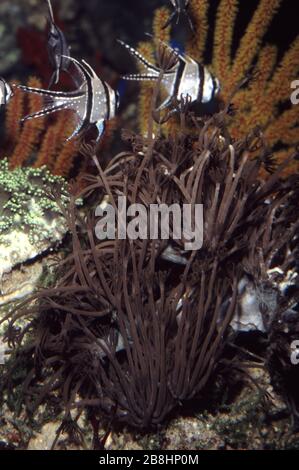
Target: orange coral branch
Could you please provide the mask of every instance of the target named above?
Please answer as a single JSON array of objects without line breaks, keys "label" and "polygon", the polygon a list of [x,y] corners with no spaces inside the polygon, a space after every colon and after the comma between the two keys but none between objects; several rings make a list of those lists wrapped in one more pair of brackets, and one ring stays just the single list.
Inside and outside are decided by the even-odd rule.
[{"label": "orange coral branch", "polygon": [[234,60],[232,70],[228,82],[228,86],[233,86],[241,80],[243,79],[254,59],[261,45],[262,40],[274,16],[280,5],[281,0],[261,0],[247,28],[246,32],[242,38]]},{"label": "orange coral branch", "polygon": [[270,83],[268,89],[268,95],[267,102],[269,106],[274,102],[277,103],[289,99],[291,92],[290,84],[292,80],[296,78],[299,71],[299,36],[293,43],[290,48],[285,54]]},{"label": "orange coral branch", "polygon": [[256,105],[257,98],[259,98],[264,95],[268,82],[272,74],[277,61],[277,47],[272,45],[267,45],[261,49],[257,63],[256,68],[256,75],[250,86],[249,98],[252,105]]},{"label": "orange coral branch", "polygon": [[[10,160],[10,164],[12,168],[14,168],[23,164],[26,163],[39,139],[41,133],[44,129],[45,117],[40,117],[42,118],[32,119],[25,122],[19,138],[18,143],[15,148],[12,156]],[[33,113],[41,109],[43,101],[39,95],[31,93],[28,100],[29,104],[29,112]],[[41,88],[41,81],[33,77],[28,81],[28,85],[31,87]]]},{"label": "orange coral branch", "polygon": [[[13,92],[14,94],[13,98],[8,104],[6,108],[6,121],[5,119],[6,136],[11,144],[15,145],[21,130],[21,120],[24,114],[24,95],[19,88],[14,88]],[[15,86],[19,83],[15,82]]]},{"label": "orange coral branch", "polygon": [[208,14],[209,0],[191,0],[190,5],[190,14],[192,18],[194,25],[197,34],[192,37],[187,46],[187,53],[199,62],[203,61],[203,57],[208,33]]},{"label": "orange coral branch", "polygon": [[[213,70],[220,80],[221,82],[225,83],[225,78],[230,71],[231,67],[232,41],[235,20],[238,12],[238,0],[222,0],[218,8],[217,13],[214,37],[213,64]],[[229,90],[223,90],[226,95]]]},{"label": "orange coral branch", "polygon": [[[147,133],[148,121],[148,117],[151,112],[152,91],[153,85],[148,82],[143,82],[140,84],[139,107],[139,128],[142,135],[146,135]],[[154,61],[154,49],[153,45],[149,42],[145,42],[138,45],[138,49],[141,54],[149,60]]]},{"label": "orange coral branch", "polygon": [[[283,163],[291,154],[295,154],[296,153],[296,149],[295,147],[291,147],[286,150],[282,150],[277,152],[275,152],[275,157],[278,164]],[[287,176],[298,172],[299,170],[299,162],[295,160],[293,160],[283,172],[283,176]]]},{"label": "orange coral branch", "polygon": [[274,120],[272,122],[265,131],[265,135],[270,145],[273,145],[280,141],[287,144],[299,144],[299,131],[298,127],[294,127],[299,124],[299,107],[294,106],[283,113]]},{"label": "orange coral branch", "polygon": [[170,26],[164,29],[163,28],[169,17],[170,13],[169,9],[165,7],[163,7],[156,10],[153,22],[153,34],[156,41],[160,40],[165,42],[168,43],[170,39]]},{"label": "orange coral branch", "polygon": [[47,133],[43,140],[42,146],[37,156],[35,166],[38,167],[45,165],[51,170],[54,166],[54,162],[58,157],[64,146],[68,137],[72,134],[75,125],[74,122],[74,115],[72,111],[67,110],[63,111],[58,111],[55,124],[51,126],[51,132],[48,138],[52,140],[51,147],[52,148],[48,148],[48,144],[44,141],[47,140]]},{"label": "orange coral branch", "polygon": [[246,124],[245,123],[246,128],[242,129],[244,134],[247,130],[257,126],[265,127],[270,120],[274,112],[273,109],[273,102],[271,106],[267,104],[265,99],[267,95],[267,85],[276,63],[277,59],[277,48],[271,45],[267,45],[261,50],[256,67],[257,74],[255,78],[250,84],[246,98],[247,99]]},{"label": "orange coral branch", "polygon": [[43,139],[41,147],[37,156],[37,158],[34,164],[34,167],[40,167],[46,165],[50,170],[52,165],[53,159],[55,157],[57,141],[56,130],[56,125],[54,124],[49,127]]},{"label": "orange coral branch", "polygon": [[66,142],[55,163],[53,171],[54,175],[66,176],[68,175],[73,165],[74,160],[78,152],[78,142],[75,138],[71,140]]}]

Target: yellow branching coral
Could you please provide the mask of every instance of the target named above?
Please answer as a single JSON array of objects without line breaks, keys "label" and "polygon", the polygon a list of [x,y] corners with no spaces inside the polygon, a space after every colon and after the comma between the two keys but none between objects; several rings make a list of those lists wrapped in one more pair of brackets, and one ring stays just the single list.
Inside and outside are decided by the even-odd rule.
[{"label": "yellow branching coral", "polygon": [[221,0],[217,13],[217,19],[214,37],[213,67],[213,69],[217,71],[220,77],[226,76],[228,70],[230,70],[232,61],[231,54],[233,34],[233,26],[235,22],[238,10],[238,0]]},{"label": "yellow branching coral", "polygon": [[[242,38],[230,71],[226,79],[227,86],[233,86],[239,81],[243,79],[255,57],[261,45],[264,36],[281,2],[281,0],[260,0],[259,6],[254,14],[252,19],[248,26],[246,31]],[[219,74],[220,81],[222,77]],[[224,39],[220,37],[219,40]]]},{"label": "yellow branching coral", "polygon": [[[299,106],[290,106],[291,82],[297,78],[299,73],[299,36],[292,44],[278,64],[277,57],[277,46],[269,44],[264,44],[264,37],[274,16],[280,7],[282,0],[260,0],[258,5],[234,53],[232,45],[239,8],[246,7],[243,1],[241,6],[239,0],[220,0],[216,15],[216,20],[213,33],[212,56],[211,64],[206,64],[220,81],[221,85],[221,93],[220,98],[226,101],[254,66],[254,79],[237,91],[233,99],[237,112],[231,123],[231,134],[237,139],[244,137],[253,128],[260,127],[270,148],[275,151],[275,156],[280,159],[287,155],[299,145]],[[190,13],[195,26],[195,35],[188,40],[185,48],[187,53],[199,62],[203,62],[204,52],[207,48],[209,0],[190,0]],[[153,30],[155,41],[161,39],[165,40],[165,33],[156,25],[161,25],[165,20],[165,9],[158,9],[155,13],[154,26]],[[149,102],[140,100],[140,126],[143,130],[148,114]],[[146,88],[149,96],[151,84],[142,84],[142,97]],[[147,47],[152,50],[153,42],[142,45],[143,52]]]},{"label": "yellow branching coral", "polygon": [[[79,148],[79,144],[75,139],[71,144],[67,141],[67,137],[72,134],[75,126],[74,114],[67,110],[58,112],[51,116],[45,116],[27,121],[21,126],[21,120],[25,114],[33,113],[42,107],[42,98],[36,94],[31,94],[27,96],[18,88],[14,86],[14,97],[8,104],[6,111],[6,119],[5,123],[6,133],[6,141],[1,147],[1,156],[6,157],[10,154],[9,163],[11,168],[30,164],[35,167],[40,167],[45,165],[52,171],[59,175],[67,176],[72,167],[74,159],[78,153]],[[32,87],[41,88],[42,85],[38,79],[33,77],[29,80],[28,85]]]},{"label": "yellow branching coral", "polygon": [[208,21],[207,16],[209,4],[209,0],[202,0],[199,2],[194,2],[194,1],[190,3],[190,14],[192,17],[195,29],[198,33],[192,37],[187,46],[187,50],[188,54],[193,57],[197,57],[197,61],[202,61],[206,43],[208,31]]},{"label": "yellow branching coral", "polygon": [[[147,127],[148,117],[151,111],[152,89],[152,84],[148,82],[142,82],[140,87],[139,102],[139,111],[140,109],[139,118],[139,126],[141,134],[145,135],[147,131]],[[149,60],[152,60],[154,52],[154,47],[149,43],[144,42],[139,45],[138,50],[143,56]]]},{"label": "yellow branching coral", "polygon": [[53,170],[53,174],[66,177],[69,173],[70,170],[73,163],[74,157],[76,156],[78,148],[78,145],[76,141],[72,139],[72,140],[66,142],[59,154],[54,166]]}]

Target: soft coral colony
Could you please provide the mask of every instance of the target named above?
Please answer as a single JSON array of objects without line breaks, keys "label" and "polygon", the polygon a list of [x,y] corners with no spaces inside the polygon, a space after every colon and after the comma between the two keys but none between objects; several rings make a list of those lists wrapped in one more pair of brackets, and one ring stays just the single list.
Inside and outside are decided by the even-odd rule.
[{"label": "soft coral colony", "polygon": [[[188,7],[195,33],[186,48],[190,61],[160,42],[169,40],[169,27],[164,28],[170,13],[165,8],[156,10],[154,24],[155,44],[160,44],[154,86],[142,85],[139,110],[141,133],[123,132],[127,150],[117,155],[104,165],[95,158],[93,146],[88,147],[96,165],[97,175],[85,175],[85,187],[71,197],[64,216],[72,237],[72,250],[62,263],[55,284],[49,289],[38,292],[31,301],[9,314],[10,323],[6,336],[8,341],[18,347],[13,361],[8,365],[4,383],[10,384],[14,369],[25,357],[28,361],[29,372],[22,389],[28,412],[32,413],[45,400],[58,397],[64,408],[66,426],[72,419],[71,409],[84,407],[143,429],[161,423],[176,406],[187,400],[203,397],[207,386],[227,370],[246,373],[249,358],[242,348],[233,347],[234,354],[226,349],[233,346],[238,332],[253,329],[263,332],[269,346],[257,366],[268,367],[275,361],[286,366],[282,370],[297,376],[299,371],[286,360],[288,347],[298,327],[296,304],[298,300],[298,249],[299,223],[297,209],[299,190],[298,176],[294,173],[283,179],[283,172],[296,162],[296,140],[292,141],[286,131],[296,127],[297,118],[293,108],[282,113],[277,106],[289,97],[291,81],[298,70],[298,39],[286,54],[280,66],[275,69],[275,48],[261,45],[262,38],[280,2],[261,0],[233,60],[230,49],[237,10],[237,1],[220,1],[215,30],[215,54],[210,68],[222,86],[222,108],[209,116],[197,116],[190,106],[190,96],[174,96],[170,103],[170,119],[176,113],[174,125],[159,119],[157,102],[161,84],[167,76],[171,83],[168,93],[178,92],[187,65],[201,62],[208,30],[207,13],[209,1],[194,1]],[[76,196],[84,198],[90,206],[100,202],[116,205],[118,195],[124,195],[129,203],[142,203],[147,209],[152,204],[204,204],[204,242],[200,250],[185,253],[182,240],[98,240],[94,233],[95,221],[93,215],[82,217],[75,205]],[[141,63],[149,69],[153,66],[153,42],[147,42],[139,47]],[[244,89],[239,87],[255,58],[261,74]],[[277,154],[277,164],[273,166],[268,152],[279,141],[288,147],[287,158]],[[298,413],[298,387],[294,390],[284,389],[285,397],[294,414]],[[22,316],[32,320],[24,332],[16,328],[15,323]],[[283,120],[269,145],[274,116]],[[109,97],[116,106],[116,96],[105,87],[106,104]],[[261,180],[260,171],[266,166],[272,173]],[[231,102],[237,102],[238,112],[231,116]],[[270,95],[277,86],[275,101],[270,101]],[[86,82],[91,97],[91,81]],[[191,72],[204,69],[196,66]],[[215,85],[211,73],[209,82]]]}]

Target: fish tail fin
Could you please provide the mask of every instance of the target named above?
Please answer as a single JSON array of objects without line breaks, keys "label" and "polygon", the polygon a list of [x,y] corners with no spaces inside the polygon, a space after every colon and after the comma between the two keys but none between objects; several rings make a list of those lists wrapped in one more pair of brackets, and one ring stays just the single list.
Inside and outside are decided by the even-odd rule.
[{"label": "fish tail fin", "polygon": [[42,109],[33,113],[27,115],[20,121],[23,122],[30,119],[38,118],[57,111],[66,108],[66,101],[58,92],[54,92],[37,88],[30,87],[23,85],[18,85],[17,87],[28,93],[32,93],[41,96],[43,100]]},{"label": "fish tail fin", "polygon": [[21,121],[22,122],[47,115],[60,110],[65,109],[65,104],[55,105],[53,103],[53,106],[48,106],[39,111],[29,114],[22,118]]},{"label": "fish tail fin", "polygon": [[53,97],[54,96],[61,96],[65,93],[61,92],[55,92],[48,90],[43,90],[45,89],[31,87],[24,85],[17,85],[17,88],[29,93],[34,93],[44,97],[45,96]]}]

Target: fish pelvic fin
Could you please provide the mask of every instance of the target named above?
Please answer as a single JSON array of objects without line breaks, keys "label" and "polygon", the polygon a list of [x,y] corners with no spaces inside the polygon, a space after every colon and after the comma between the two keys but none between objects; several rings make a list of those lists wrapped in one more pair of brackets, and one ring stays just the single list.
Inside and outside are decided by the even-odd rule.
[{"label": "fish pelvic fin", "polygon": [[97,122],[96,125],[98,131],[98,135],[96,139],[96,142],[98,142],[102,136],[105,130],[106,125],[105,120],[101,120]]}]

